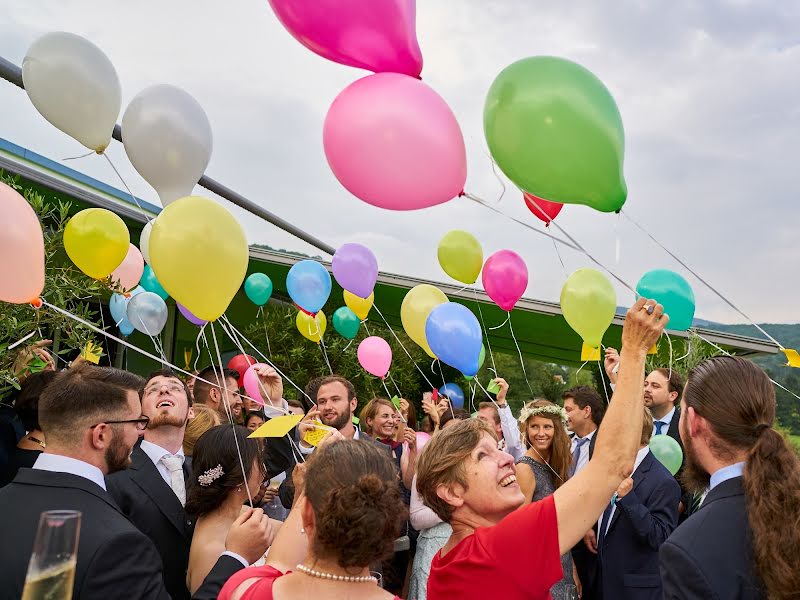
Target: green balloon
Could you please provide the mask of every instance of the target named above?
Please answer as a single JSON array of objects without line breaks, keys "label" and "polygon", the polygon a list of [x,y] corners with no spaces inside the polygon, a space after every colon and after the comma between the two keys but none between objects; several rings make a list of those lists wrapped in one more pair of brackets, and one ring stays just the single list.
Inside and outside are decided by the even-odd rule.
[{"label": "green balloon", "polygon": [[170,297],[169,295],[159,282],[153,270],[150,265],[146,265],[141,278],[139,284],[144,290],[155,293],[165,300]]},{"label": "green balloon", "polygon": [[650,441],[649,448],[653,454],[667,469],[673,476],[677,473],[681,466],[683,461],[683,453],[680,446],[676,440],[669,436],[663,434],[653,436]]},{"label": "green balloon", "polygon": [[252,273],[245,281],[244,288],[247,296],[256,306],[262,306],[267,303],[273,292],[273,285],[271,280],[266,274],[260,273]]},{"label": "green balloon", "polygon": [[[483,346],[482,344],[481,349],[479,356],[478,367],[478,371],[483,366],[485,359],[486,354],[486,350],[484,344]],[[473,380],[473,376],[463,376],[469,381]]]},{"label": "green balloon", "polygon": [[345,338],[351,340],[356,337],[360,324],[360,320],[356,314],[350,308],[345,306],[336,310],[333,315],[333,325],[336,331]]},{"label": "green balloon", "polygon": [[611,94],[601,81],[584,67],[564,59],[553,57],[530,57],[513,63],[500,73],[489,90],[484,109],[484,132],[492,156],[504,173],[521,189],[549,201],[571,204],[583,204],[604,212],[619,211],[628,196],[623,174],[624,134],[620,113]]}]

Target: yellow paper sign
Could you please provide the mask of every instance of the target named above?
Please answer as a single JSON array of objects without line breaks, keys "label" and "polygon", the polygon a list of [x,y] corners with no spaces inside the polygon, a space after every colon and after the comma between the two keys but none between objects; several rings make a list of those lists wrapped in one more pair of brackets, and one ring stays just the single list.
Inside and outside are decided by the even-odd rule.
[{"label": "yellow paper sign", "polygon": [[248,436],[248,438],[283,437],[303,419],[305,415],[292,415],[288,415],[272,418],[261,426]]},{"label": "yellow paper sign", "polygon": [[647,354],[650,355],[654,355],[658,353],[658,350],[657,345],[653,345],[649,350]]},{"label": "yellow paper sign", "polygon": [[328,433],[332,429],[323,425],[320,422],[316,421],[314,422],[315,428],[307,431],[303,439],[308,445],[316,447]]},{"label": "yellow paper sign", "polygon": [[89,341],[83,349],[81,350],[80,357],[86,361],[97,365],[103,353],[102,351],[102,347],[93,343],[92,341]]},{"label": "yellow paper sign", "polygon": [[791,349],[783,349],[782,352],[787,356],[788,361],[785,365],[796,368],[800,368],[800,355],[797,350]]},{"label": "yellow paper sign", "polygon": [[601,351],[599,346],[595,348],[583,343],[581,351],[581,361],[597,361],[601,360]]}]

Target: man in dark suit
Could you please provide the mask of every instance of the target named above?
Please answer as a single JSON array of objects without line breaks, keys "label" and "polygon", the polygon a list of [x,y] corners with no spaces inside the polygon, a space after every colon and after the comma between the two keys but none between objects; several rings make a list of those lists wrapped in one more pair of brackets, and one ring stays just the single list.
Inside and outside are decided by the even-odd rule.
[{"label": "man in dark suit", "polygon": [[182,380],[168,368],[151,374],[140,390],[142,413],[149,421],[141,443],[136,445],[131,455],[132,464],[129,468],[110,475],[106,479],[108,490],[122,511],[136,527],[151,539],[161,555],[165,586],[174,600],[184,600],[191,597],[185,583],[194,523],[184,510],[190,473],[188,461],[183,452],[182,445],[185,430],[191,411],[191,395]]},{"label": "man in dark suit", "polygon": [[609,600],[624,598],[628,600],[661,600],[662,592],[658,561],[658,549],[677,526],[680,487],[666,468],[650,453],[648,446],[652,433],[652,417],[646,408],[641,441],[641,447],[637,455],[632,476],[623,481],[600,520],[598,532],[598,577],[596,587],[596,596]]},{"label": "man in dark suit", "polygon": [[[593,455],[597,431],[605,413],[606,403],[595,389],[588,386],[578,386],[563,393],[562,397],[568,420],[568,427],[574,434],[571,445],[572,459],[568,475],[573,476],[585,467]],[[583,542],[579,542],[571,551],[573,559],[583,593],[583,599],[593,600],[592,590],[597,568],[596,562],[597,540],[595,528],[588,530]]]},{"label": "man in dark suit", "polygon": [[[40,516],[44,510],[76,510],[82,513],[72,598],[76,600],[125,597],[167,600],[169,596],[164,584],[161,559],[153,543],[126,518],[106,490],[104,476],[129,466],[131,450],[149,421],[142,413],[138,395],[119,386],[119,379],[129,379],[132,375],[112,369],[83,364],[59,375],[41,397],[39,407],[40,424],[47,438],[47,446],[32,469],[21,469],[14,481],[0,491],[0,528],[4,533],[0,547],[0,589],[4,598],[17,598],[21,596]],[[221,556],[195,597],[205,599],[215,598],[228,577],[260,556],[266,544],[267,519],[260,510],[243,511],[226,538],[227,552]]]},{"label": "man in dark suit", "polygon": [[800,517],[800,502],[796,499],[800,484],[800,460],[782,435],[773,429],[775,414],[774,388],[767,375],[752,362],[737,357],[719,356],[704,361],[692,370],[681,403],[680,433],[684,443],[686,460],[684,477],[691,491],[709,490],[702,504],[669,538],[660,550],[660,565],[665,599],[742,600],[795,597],[800,589],[800,572],[797,568],[797,549],[800,545],[800,533],[796,525]]}]

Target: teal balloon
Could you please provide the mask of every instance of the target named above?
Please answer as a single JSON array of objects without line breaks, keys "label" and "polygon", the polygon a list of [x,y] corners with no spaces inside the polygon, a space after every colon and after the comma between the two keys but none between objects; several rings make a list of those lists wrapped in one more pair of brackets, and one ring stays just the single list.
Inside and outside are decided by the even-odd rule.
[{"label": "teal balloon", "polygon": [[358,332],[360,324],[360,320],[356,314],[350,308],[345,306],[336,310],[333,315],[333,325],[335,330],[343,337],[350,340],[354,339]]},{"label": "teal balloon", "polygon": [[262,306],[267,303],[271,296],[273,291],[273,284],[270,278],[265,273],[253,273],[245,279],[244,289],[247,296],[255,305]]},{"label": "teal balloon", "polygon": [[567,204],[583,204],[604,212],[618,211],[627,199],[627,188],[623,173],[624,149],[624,134],[622,120],[617,106],[609,91],[597,77],[584,67],[562,58],[540,56],[522,59],[505,68],[497,77],[488,92],[484,108],[484,131],[491,155],[500,168],[520,189],[546,200]]},{"label": "teal balloon", "polygon": [[654,300],[663,305],[664,311],[669,317],[668,329],[683,331],[688,330],[692,325],[695,312],[695,298],[693,290],[687,280],[680,275],[670,270],[658,269],[646,272],[639,281],[636,288],[638,294],[643,297]]},{"label": "teal balloon", "polygon": [[148,291],[156,294],[164,300],[169,299],[169,295],[159,282],[153,270],[150,265],[146,265],[144,269],[142,277],[139,284],[145,291]]},{"label": "teal balloon", "polygon": [[655,457],[674,476],[679,470],[683,462],[683,453],[681,448],[677,441],[668,435],[663,434],[659,435],[655,435],[650,439],[649,448]]}]

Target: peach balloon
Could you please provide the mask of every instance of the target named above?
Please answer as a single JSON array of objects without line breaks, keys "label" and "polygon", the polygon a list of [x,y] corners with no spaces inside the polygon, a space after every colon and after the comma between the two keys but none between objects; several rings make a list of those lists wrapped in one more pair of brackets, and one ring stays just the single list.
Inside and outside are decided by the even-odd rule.
[{"label": "peach balloon", "polygon": [[112,281],[119,284],[122,289],[126,291],[134,289],[138,284],[143,274],[144,266],[144,260],[142,255],[138,248],[132,244],[130,244],[128,252],[122,263],[112,272],[111,277]]},{"label": "peach balloon", "polygon": [[31,303],[38,299],[44,287],[45,273],[44,244],[42,228],[37,216],[26,200],[16,191],[8,185],[0,183],[0,221],[3,225],[0,229],[0,300],[18,304]]}]

